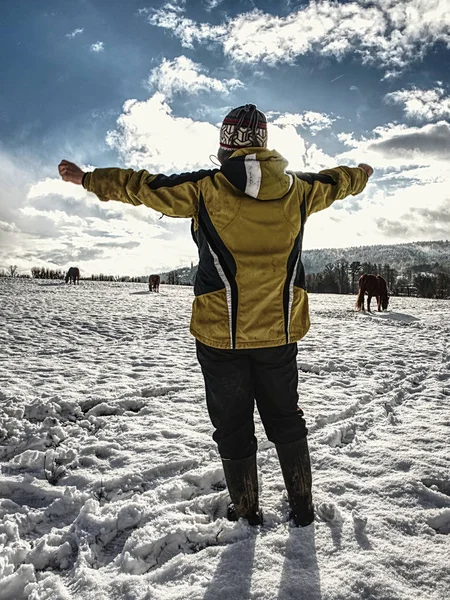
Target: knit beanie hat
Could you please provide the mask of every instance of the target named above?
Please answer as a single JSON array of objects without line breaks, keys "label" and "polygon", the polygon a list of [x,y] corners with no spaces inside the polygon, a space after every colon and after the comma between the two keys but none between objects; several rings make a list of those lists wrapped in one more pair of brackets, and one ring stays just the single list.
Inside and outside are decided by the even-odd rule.
[{"label": "knit beanie hat", "polygon": [[220,131],[220,147],[226,150],[235,150],[239,148],[252,147],[267,147],[267,120],[264,114],[256,108],[255,104],[246,104],[230,111],[224,119]]}]

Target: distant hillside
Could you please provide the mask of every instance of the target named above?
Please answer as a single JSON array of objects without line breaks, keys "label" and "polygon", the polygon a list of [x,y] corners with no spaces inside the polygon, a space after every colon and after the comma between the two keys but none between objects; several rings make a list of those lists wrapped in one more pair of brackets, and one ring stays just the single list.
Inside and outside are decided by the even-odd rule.
[{"label": "distant hillside", "polygon": [[[193,285],[197,271],[197,265],[190,267],[184,267],[177,269],[172,270],[170,273],[174,273],[178,279],[178,283],[184,285]],[[169,284],[169,272],[163,272],[165,273],[160,273],[161,281]]]},{"label": "distant hillside", "polygon": [[367,262],[381,264],[389,264],[393,268],[401,272],[407,269],[422,268],[430,271],[437,262],[441,270],[450,273],[450,241],[437,241],[435,242],[416,242],[392,245],[379,245],[344,248],[329,248],[303,251],[302,258],[307,273],[317,273],[323,271],[326,264],[335,262],[341,259],[351,262]]},{"label": "distant hillside", "polygon": [[[431,272],[435,270],[450,273],[450,241],[438,241],[434,242],[418,242],[390,245],[378,245],[343,248],[331,248],[311,250],[303,250],[302,257],[306,273],[319,273],[323,271],[326,265],[344,259],[349,263],[354,262],[367,262],[381,264],[388,264],[394,269],[401,273],[408,269],[415,271],[426,271]],[[177,274],[180,284],[193,284],[197,269],[197,265],[192,268],[188,267],[172,270]],[[169,273],[161,273],[161,280],[167,282]]]}]

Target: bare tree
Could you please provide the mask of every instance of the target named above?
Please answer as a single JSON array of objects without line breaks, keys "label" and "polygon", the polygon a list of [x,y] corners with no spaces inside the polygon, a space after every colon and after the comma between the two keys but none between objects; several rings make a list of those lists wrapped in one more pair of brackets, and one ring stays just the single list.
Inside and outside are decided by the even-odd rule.
[{"label": "bare tree", "polygon": [[17,269],[18,269],[17,265],[10,265],[9,268],[9,272],[11,277],[15,277],[17,273]]}]

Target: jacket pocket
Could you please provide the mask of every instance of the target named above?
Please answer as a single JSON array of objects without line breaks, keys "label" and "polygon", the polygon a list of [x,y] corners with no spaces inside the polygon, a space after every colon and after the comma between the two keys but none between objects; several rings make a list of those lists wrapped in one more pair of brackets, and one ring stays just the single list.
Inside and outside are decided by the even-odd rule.
[{"label": "jacket pocket", "polygon": [[289,329],[290,342],[296,341],[304,336],[309,329],[310,325],[308,299],[307,292],[300,287],[294,286],[293,291],[293,298],[291,307]]},{"label": "jacket pocket", "polygon": [[212,292],[198,296],[194,299],[190,329],[192,334],[204,344],[224,348],[231,348],[231,314],[228,312],[232,309],[228,305],[226,292],[225,288],[217,291]]}]

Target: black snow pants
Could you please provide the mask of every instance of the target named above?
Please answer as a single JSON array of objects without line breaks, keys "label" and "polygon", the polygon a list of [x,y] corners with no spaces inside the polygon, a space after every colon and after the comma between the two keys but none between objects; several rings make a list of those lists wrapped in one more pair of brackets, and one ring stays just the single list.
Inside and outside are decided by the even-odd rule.
[{"label": "black snow pants", "polygon": [[216,349],[205,345],[197,340],[197,356],[202,369],[205,382],[207,406],[210,418],[215,429],[213,437],[217,444],[220,456],[225,459],[240,459],[253,455],[257,449],[253,416],[255,400],[268,439],[277,445],[299,440],[307,436],[307,430],[302,410],[298,406],[298,369],[296,361],[297,351],[297,343],[276,347],[239,350]]}]

